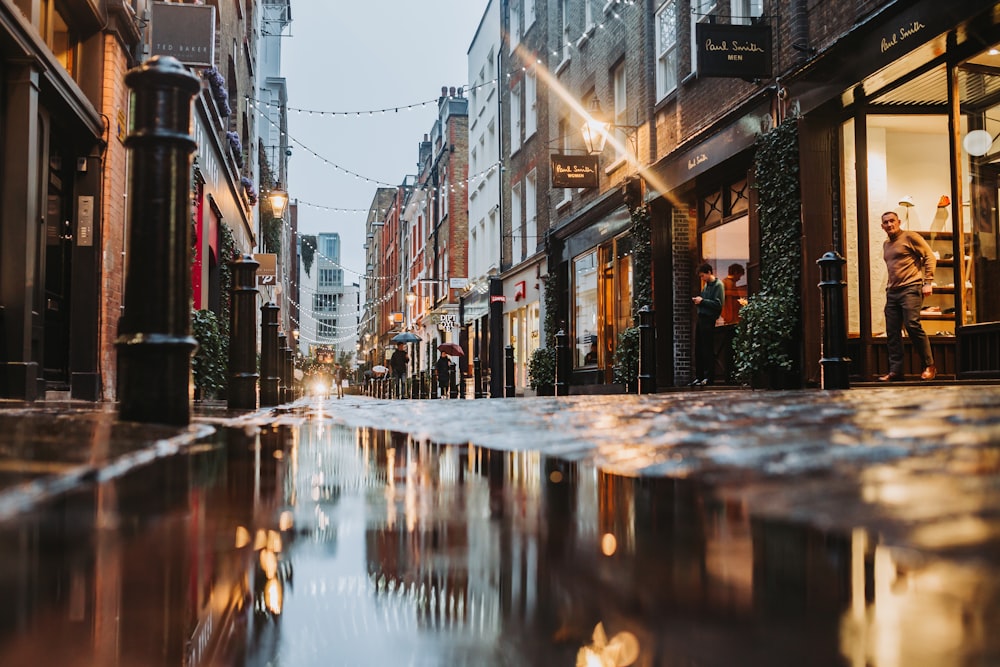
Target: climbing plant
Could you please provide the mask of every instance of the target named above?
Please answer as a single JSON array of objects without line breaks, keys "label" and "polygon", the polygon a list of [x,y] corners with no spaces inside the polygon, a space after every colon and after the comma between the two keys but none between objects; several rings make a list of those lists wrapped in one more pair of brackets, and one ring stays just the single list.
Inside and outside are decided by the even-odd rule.
[{"label": "climbing plant", "polygon": [[300,256],[307,276],[311,276],[311,270],[315,255],[317,239],[315,235],[300,235]]},{"label": "climbing plant", "polygon": [[639,199],[632,202],[628,201],[631,221],[632,253],[633,271],[632,275],[633,289],[631,309],[633,325],[620,332],[614,352],[612,362],[614,382],[631,387],[636,386],[639,369],[639,348],[640,340],[638,324],[640,310],[645,306],[652,307],[652,261],[651,238],[651,219],[648,206]]},{"label": "climbing plant", "polygon": [[741,309],[733,345],[733,360],[736,379],[744,384],[756,383],[758,375],[793,370],[796,358],[794,350],[799,326],[799,269],[801,253],[801,195],[799,183],[797,119],[791,118],[757,139],[755,158],[755,187],[758,192],[758,214],[761,244],[761,291],[749,297],[747,305]]},{"label": "climbing plant", "polygon": [[557,310],[558,306],[558,275],[554,272],[550,272],[544,286],[543,298],[545,310],[542,325],[542,337],[543,345],[533,351],[528,361],[528,382],[530,387],[534,389],[554,385],[556,372],[556,356],[554,335],[558,332]]}]

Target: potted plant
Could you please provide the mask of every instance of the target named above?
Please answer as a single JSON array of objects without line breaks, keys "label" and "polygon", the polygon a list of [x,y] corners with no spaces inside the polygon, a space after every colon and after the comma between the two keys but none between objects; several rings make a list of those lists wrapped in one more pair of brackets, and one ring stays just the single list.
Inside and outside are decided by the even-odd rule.
[{"label": "potted plant", "polygon": [[249,203],[252,206],[256,205],[258,200],[258,194],[251,180],[247,176],[242,176],[240,181],[247,195]]},{"label": "potted plant", "polygon": [[636,325],[622,331],[619,335],[618,342],[613,355],[613,376],[614,382],[625,386],[625,391],[630,393],[636,391],[638,387],[639,357],[639,329]]},{"label": "potted plant", "polygon": [[204,70],[203,75],[208,82],[216,105],[219,112],[222,117],[227,117],[232,113],[225,81],[223,77],[216,67],[212,67]]},{"label": "potted plant", "polygon": [[539,395],[554,395],[554,390],[556,370],[556,356],[554,348],[542,347],[535,349],[529,360],[528,367],[528,377],[529,385]]}]

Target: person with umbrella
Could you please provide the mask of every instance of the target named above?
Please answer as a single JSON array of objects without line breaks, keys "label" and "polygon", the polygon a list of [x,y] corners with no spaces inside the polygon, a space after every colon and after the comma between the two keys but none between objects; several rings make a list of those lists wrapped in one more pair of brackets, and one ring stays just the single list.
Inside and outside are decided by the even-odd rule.
[{"label": "person with umbrella", "polygon": [[391,369],[397,396],[401,396],[401,392],[402,382],[405,377],[407,368],[409,361],[409,357],[406,351],[406,345],[402,342],[398,342],[395,350],[390,358],[389,364]]},{"label": "person with umbrella", "polygon": [[441,398],[448,398],[450,395],[450,388],[452,372],[452,363],[444,350],[439,347],[440,357],[435,364],[435,368],[437,373],[438,384],[441,394]]}]

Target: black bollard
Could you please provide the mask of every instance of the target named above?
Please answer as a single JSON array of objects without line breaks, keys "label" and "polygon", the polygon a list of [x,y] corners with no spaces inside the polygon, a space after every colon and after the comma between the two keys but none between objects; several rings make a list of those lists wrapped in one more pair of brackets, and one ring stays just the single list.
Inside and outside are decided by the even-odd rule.
[{"label": "black bollard", "polygon": [[504,349],[505,371],[505,397],[515,397],[514,365],[514,350],[513,346],[508,344]]},{"label": "black bollard", "polygon": [[279,307],[271,301],[261,306],[261,342],[260,365],[260,407],[279,405],[278,382],[279,371],[278,324],[278,315]]},{"label": "black bollard", "polygon": [[556,396],[562,396],[569,395],[569,384],[570,362],[569,349],[567,343],[568,334],[561,328],[555,335],[556,367],[556,375],[554,387]]},{"label": "black bollard", "polygon": [[134,131],[124,141],[130,153],[128,260],[123,305],[116,342],[119,373],[119,415],[122,420],[185,425],[189,423],[191,404],[191,357],[198,344],[191,334],[190,310],[191,306],[191,193],[190,189],[191,155],[196,148],[195,139],[190,135],[192,99],[201,89],[201,82],[173,57],[155,57],[126,74],[125,83],[135,91]]},{"label": "black bollard", "polygon": [[654,311],[647,306],[643,306],[639,311],[639,340],[638,393],[642,394],[657,393],[656,378],[655,333],[654,320]]},{"label": "black bollard", "polygon": [[232,270],[232,281],[230,319],[229,372],[228,408],[254,410],[257,406],[257,383],[258,377],[256,355],[256,301],[258,292],[256,285],[256,271],[260,264],[248,253],[230,263]]},{"label": "black bollard", "polygon": [[474,383],[474,398],[479,399],[484,397],[483,390],[482,366],[480,356],[480,347],[481,343],[480,332],[480,325],[479,320],[476,320],[475,327],[475,340],[474,345],[475,351],[475,355],[473,359]]},{"label": "black bollard", "polygon": [[283,350],[284,360],[284,376],[286,379],[286,394],[283,402],[289,403],[295,400],[294,356],[294,351],[290,346],[286,346]]},{"label": "black bollard", "polygon": [[279,403],[284,403],[286,399],[287,378],[285,376],[284,350],[287,346],[287,335],[283,332],[279,331],[278,337],[277,358],[277,365],[278,387],[277,397]]},{"label": "black bollard", "polygon": [[824,254],[817,262],[821,269],[821,281],[818,286],[821,290],[823,305],[823,345],[821,361],[821,388],[826,389],[847,389],[850,385],[849,379],[850,359],[846,357],[847,345],[844,292],[847,283],[843,280],[843,266],[847,261],[834,250]]}]

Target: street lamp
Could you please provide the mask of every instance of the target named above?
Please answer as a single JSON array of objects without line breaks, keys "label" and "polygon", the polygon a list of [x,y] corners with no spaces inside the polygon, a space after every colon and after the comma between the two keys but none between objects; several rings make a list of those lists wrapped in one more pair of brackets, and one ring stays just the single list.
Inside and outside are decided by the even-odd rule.
[{"label": "street lamp", "polygon": [[288,202],[288,193],[278,183],[271,191],[269,195],[269,199],[272,211],[272,217],[275,219],[283,219],[283,215]]},{"label": "street lamp", "polygon": [[581,127],[581,131],[586,149],[590,155],[598,155],[603,153],[608,137],[609,132],[614,129],[621,129],[633,132],[637,131],[639,126],[627,125],[621,125],[611,122],[601,108],[599,99],[595,95],[591,100],[585,122]]},{"label": "street lamp", "polygon": [[603,152],[607,139],[607,135],[611,125],[610,121],[606,117],[601,108],[599,100],[595,95],[590,102],[587,116],[581,129],[585,146],[589,154],[599,154]]}]

